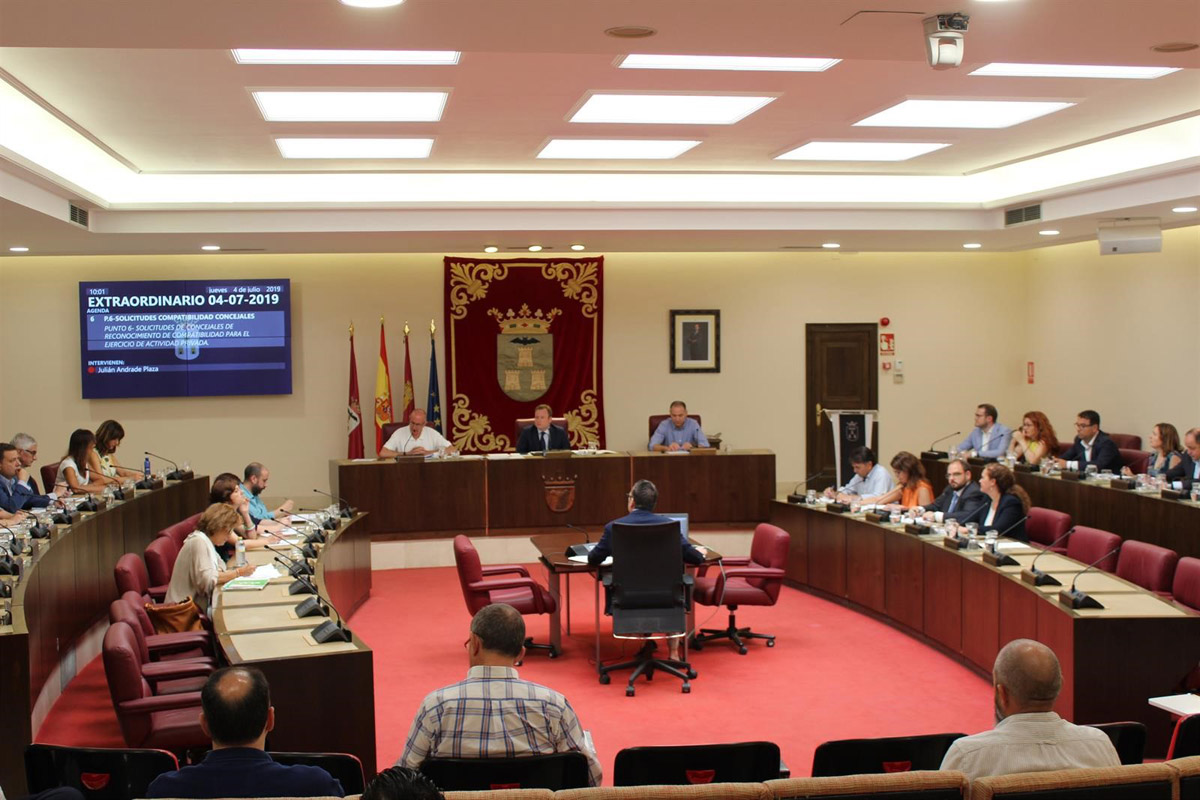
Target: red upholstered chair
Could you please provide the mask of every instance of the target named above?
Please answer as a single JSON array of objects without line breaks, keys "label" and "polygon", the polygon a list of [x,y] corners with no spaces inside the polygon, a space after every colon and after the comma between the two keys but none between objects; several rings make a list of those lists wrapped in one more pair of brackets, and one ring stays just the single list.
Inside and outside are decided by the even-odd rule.
[{"label": "red upholstered chair", "polygon": [[[1077,526],[1069,538],[1066,555],[1070,558],[1085,564],[1090,564],[1121,545],[1122,541],[1120,536],[1114,533],[1084,526]],[[1097,568],[1111,573],[1115,570],[1118,555],[1115,551],[1098,564]]]},{"label": "red upholstered chair", "polygon": [[1185,606],[1196,612],[1200,612],[1200,558],[1184,557],[1179,560],[1176,568],[1171,591],[1175,602]]},{"label": "red upholstered chair", "polygon": [[1040,549],[1050,549],[1054,552],[1065,554],[1067,550],[1066,542],[1062,542],[1052,547],[1051,544],[1070,531],[1071,519],[1070,515],[1060,511],[1038,507],[1031,507],[1025,527],[1029,540],[1029,544]]},{"label": "red upholstered chair", "polygon": [[1058,447],[1057,456],[1062,459],[1073,446],[1073,440],[1068,440],[1066,441],[1060,441]]},{"label": "red upholstered chair", "polygon": [[383,442],[385,443],[389,440],[393,433],[401,428],[406,426],[407,423],[402,421],[384,424],[381,428]]},{"label": "red upholstered chair", "polygon": [[[648,439],[652,437],[660,424],[665,420],[669,418],[669,414],[655,414],[648,417]],[[695,420],[702,430],[703,428],[700,415],[696,414],[687,414],[688,418]]]},{"label": "red upholstered chair", "polygon": [[[504,603],[512,606],[523,615],[553,613],[557,607],[556,601],[546,588],[530,577],[527,569],[520,565],[504,565],[482,566],[476,550],[468,537],[460,534],[454,538],[454,553],[461,586],[468,611],[473,615],[485,606],[494,603]],[[551,658],[557,657],[558,651],[551,644],[536,644],[531,637],[526,637],[524,647],[548,650]],[[509,575],[514,577],[495,577]]]},{"label": "red upholstered chair", "polygon": [[[156,634],[153,625],[146,611],[143,597],[135,591],[126,591],[120,598],[128,611],[128,615],[123,614],[119,617],[131,625],[136,625],[142,632],[152,659],[159,658],[164,660],[200,656],[212,656],[214,653],[211,635],[206,631],[191,631]],[[110,607],[110,622],[113,621],[113,611]]]},{"label": "red upholstered chair", "polygon": [[[515,429],[514,446],[524,429],[534,425],[534,419],[532,418],[518,418],[515,422]],[[560,428],[569,434],[566,417],[551,417],[551,424]]]},{"label": "red upholstered chair", "polygon": [[1159,546],[1136,540],[1129,540],[1122,544],[1116,568],[1117,576],[1134,583],[1152,592],[1169,597],[1171,593],[1172,583],[1179,557],[1175,551]]},{"label": "red upholstered chair", "polygon": [[124,600],[118,599],[110,602],[109,619],[112,626],[119,623],[127,625],[134,633],[141,662],[142,675],[152,687],[155,694],[174,694],[182,692],[199,691],[203,686],[205,678],[216,668],[213,658],[204,656],[166,661],[153,661],[146,637],[135,614],[131,612]]},{"label": "red upholstered chair", "polygon": [[691,646],[701,650],[704,642],[727,637],[738,649],[740,655],[748,653],[743,639],[765,639],[768,647],[774,647],[775,636],[752,632],[749,627],[738,628],[735,613],[739,605],[773,606],[776,602],[785,573],[790,536],[784,529],[762,522],[756,527],[749,557],[724,558],[725,571],[713,577],[700,576],[695,579],[693,598],[697,603],[713,606],[724,605],[729,609],[728,627],[723,630],[703,629],[691,639]]},{"label": "red upholstered chair", "polygon": [[161,536],[149,542],[144,552],[144,561],[150,585],[149,591],[152,596],[164,596],[170,583],[172,571],[179,552],[178,548],[170,537]]},{"label": "red upholstered chair", "polygon": [[1116,433],[1108,433],[1109,437],[1116,443],[1119,449],[1141,450],[1142,446],[1142,439],[1140,435]]},{"label": "red upholstered chair", "polygon": [[1151,452],[1134,449],[1118,448],[1123,462],[1134,474],[1143,474],[1147,472],[1148,466],[1150,459],[1153,455]]},{"label": "red upholstered chair", "polygon": [[102,657],[111,698],[127,746],[160,748],[178,752],[186,749],[206,747],[210,743],[199,725],[200,692],[155,696],[143,675],[135,632],[124,621],[110,625],[103,638]]},{"label": "red upholstered chair", "polygon": [[157,535],[159,537],[168,537],[174,544],[177,551],[182,548],[184,541],[189,534],[196,530],[196,525],[202,513],[197,513],[182,521],[161,530]]},{"label": "red upholstered chair", "polygon": [[1167,755],[1168,760],[1200,755],[1200,713],[1181,717],[1177,723],[1174,731]]},{"label": "red upholstered chair", "polygon": [[57,478],[59,467],[59,462],[51,464],[46,464],[40,467],[40,471],[42,478],[43,493],[49,493],[53,491]]},{"label": "red upholstered chair", "polygon": [[128,591],[134,591],[145,598],[145,602],[161,602],[165,596],[166,586],[155,587],[158,593],[152,593],[147,568],[141,557],[131,553],[126,553],[119,558],[114,568],[114,576],[118,593],[123,594]]}]

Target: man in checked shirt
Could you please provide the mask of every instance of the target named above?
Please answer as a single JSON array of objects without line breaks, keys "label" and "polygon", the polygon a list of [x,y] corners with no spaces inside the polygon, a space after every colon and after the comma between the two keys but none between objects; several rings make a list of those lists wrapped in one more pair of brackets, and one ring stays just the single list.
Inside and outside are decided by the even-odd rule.
[{"label": "man in checked shirt", "polygon": [[576,751],[583,753],[589,762],[589,785],[599,786],[602,778],[602,770],[591,741],[566,698],[558,692],[541,685],[519,679],[514,663],[524,658],[525,625],[522,616],[508,604],[491,604],[475,613],[466,646],[470,667],[465,680],[428,693],[418,710],[397,765],[417,769],[427,757],[471,758],[506,758]]}]

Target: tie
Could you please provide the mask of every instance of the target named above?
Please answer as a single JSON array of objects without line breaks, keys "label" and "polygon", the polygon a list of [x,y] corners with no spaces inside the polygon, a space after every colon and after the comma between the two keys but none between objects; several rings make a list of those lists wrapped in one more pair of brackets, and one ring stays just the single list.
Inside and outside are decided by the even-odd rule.
[{"label": "tie", "polygon": [[540,431],[541,443],[541,447],[544,453],[548,450],[547,444],[547,435],[546,431]]},{"label": "tie", "polygon": [[948,513],[956,511],[955,510],[959,499],[959,495],[957,493],[953,493],[948,509]]}]

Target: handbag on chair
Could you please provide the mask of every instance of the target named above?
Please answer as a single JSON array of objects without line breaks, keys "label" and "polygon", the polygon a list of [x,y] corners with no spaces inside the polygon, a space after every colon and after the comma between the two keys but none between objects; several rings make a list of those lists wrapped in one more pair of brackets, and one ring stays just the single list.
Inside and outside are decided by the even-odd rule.
[{"label": "handbag on chair", "polygon": [[145,609],[153,625],[156,634],[203,630],[200,612],[193,599],[189,597],[182,601],[170,604],[145,604]]}]

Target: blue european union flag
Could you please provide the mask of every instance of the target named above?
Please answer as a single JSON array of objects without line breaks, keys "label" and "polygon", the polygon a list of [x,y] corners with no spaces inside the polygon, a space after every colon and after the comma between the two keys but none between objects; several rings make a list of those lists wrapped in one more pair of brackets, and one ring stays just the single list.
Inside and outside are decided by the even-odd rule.
[{"label": "blue european union flag", "polygon": [[436,353],[436,340],[431,333],[431,352],[428,384],[429,388],[428,398],[426,406],[427,412],[427,425],[443,434],[442,416],[440,402],[440,396],[438,372]]}]

